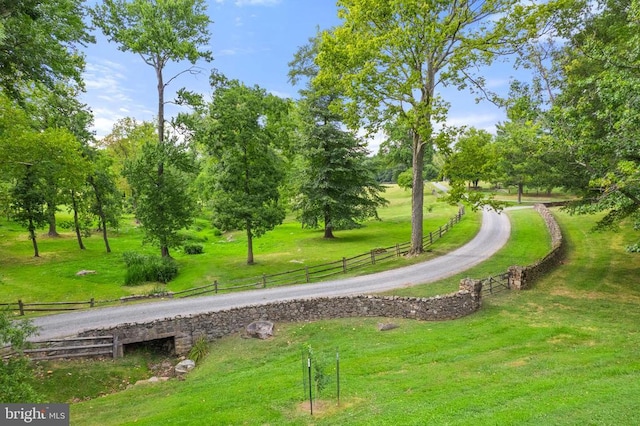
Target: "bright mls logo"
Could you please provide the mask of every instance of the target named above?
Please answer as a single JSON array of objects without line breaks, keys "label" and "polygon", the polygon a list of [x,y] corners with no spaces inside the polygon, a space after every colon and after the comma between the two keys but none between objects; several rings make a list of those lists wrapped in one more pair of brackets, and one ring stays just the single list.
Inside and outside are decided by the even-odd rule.
[{"label": "bright mls logo", "polygon": [[26,424],[44,426],[69,426],[69,404],[0,404],[0,425],[24,425]]}]

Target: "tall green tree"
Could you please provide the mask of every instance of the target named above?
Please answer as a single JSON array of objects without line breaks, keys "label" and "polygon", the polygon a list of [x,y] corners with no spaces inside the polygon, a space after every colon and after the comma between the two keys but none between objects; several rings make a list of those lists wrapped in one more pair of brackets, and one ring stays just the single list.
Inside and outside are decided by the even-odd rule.
[{"label": "tall green tree", "polygon": [[581,194],[581,202],[574,207],[577,212],[607,211],[599,225],[604,228],[616,227],[620,221],[629,218],[640,227],[640,143],[638,137],[640,133],[640,72],[640,5],[636,0],[606,1],[599,2],[600,7],[583,14],[583,25],[576,25],[570,36],[562,55],[557,57],[556,64],[561,69],[562,83],[551,112],[554,135],[562,144],[568,165],[567,171],[574,179],[564,182]]},{"label": "tall green tree", "polygon": [[317,39],[313,38],[309,44],[299,49],[290,65],[290,78],[294,83],[304,78],[308,79],[306,88],[300,91],[302,98],[298,103],[299,119],[298,151],[301,161],[297,175],[297,196],[293,206],[298,213],[298,218],[304,226],[318,227],[321,222],[324,228],[324,238],[334,238],[333,229],[353,228],[366,218],[377,217],[377,208],[387,203],[379,194],[385,190],[376,180],[374,170],[370,169],[367,158],[368,152],[366,144],[352,133],[343,129],[343,119],[341,114],[330,110],[331,103],[340,97],[340,91],[318,90],[311,80],[318,74],[318,68],[314,61],[317,51]]},{"label": "tall green tree", "polygon": [[110,157],[103,152],[98,150],[93,150],[91,157],[93,169],[88,175],[87,182],[91,189],[92,194],[90,206],[90,211],[98,218],[102,234],[106,252],[110,254],[111,250],[108,238],[108,226],[118,227],[119,219],[122,212],[122,201],[123,197],[116,184],[116,177],[112,170]]},{"label": "tall green tree", "polygon": [[66,185],[77,187],[83,178],[82,171],[86,166],[81,156],[80,149],[73,136],[63,129],[48,129],[42,132],[30,132],[21,135],[14,146],[21,151],[21,155],[12,157],[12,161],[17,166],[12,170],[15,182],[12,192],[11,203],[13,211],[12,217],[27,228],[34,250],[34,257],[40,257],[36,239],[36,229],[47,223],[46,204],[46,194],[49,189],[47,183],[51,176],[58,179]]},{"label": "tall green tree", "polygon": [[[164,161],[173,157],[162,154],[175,151],[174,147],[164,147],[166,130],[165,125],[165,90],[170,83],[182,74],[197,72],[193,66],[200,60],[212,61],[211,51],[203,49],[208,46],[210,36],[208,27],[211,22],[206,12],[206,3],[202,0],[104,0],[104,2],[91,10],[93,23],[102,30],[109,40],[117,43],[121,51],[128,51],[139,55],[145,63],[153,68],[156,77],[158,101],[157,108],[157,134],[159,147],[154,155],[148,148],[147,154],[160,161],[153,166],[159,182],[163,181],[162,177],[165,167]],[[160,218],[164,216],[163,206],[145,194],[138,194],[137,201],[151,205],[137,206],[138,211],[148,212],[145,226],[154,226],[149,231],[155,234],[153,239],[161,242],[160,250],[163,257],[169,256],[169,247],[162,245],[162,241],[169,243],[173,239],[168,237],[175,234],[177,228],[160,229],[164,226],[169,227],[185,222],[183,220],[169,221],[165,223],[149,221],[150,217]],[[168,62],[188,61],[192,66],[168,78],[164,74]],[[154,208],[158,209],[155,213],[149,214]],[[137,163],[139,166],[146,163],[142,161]]]},{"label": "tall green tree", "polygon": [[[88,106],[79,100],[80,92],[77,87],[58,82],[52,90],[41,84],[35,86],[26,93],[28,98],[23,104],[26,111],[33,121],[33,125],[36,129],[61,128],[65,129],[75,136],[80,145],[87,149],[94,136],[89,129],[93,122],[93,116]],[[58,179],[60,172],[52,173],[46,180],[46,213],[49,226],[48,234],[51,238],[59,236],[56,226],[56,215],[59,205],[66,204],[70,206],[73,213],[77,237],[80,248],[84,249],[78,222],[78,209],[83,207],[79,195],[83,182],[78,179],[72,180],[68,179],[62,180]]]},{"label": "tall green tree", "polygon": [[454,180],[462,180],[468,182],[469,187],[473,186],[477,188],[480,180],[491,180],[492,175],[496,165],[495,160],[494,152],[491,144],[494,137],[486,131],[471,127],[465,130],[456,142],[451,153],[447,158],[444,172],[447,177]]},{"label": "tall green tree", "polygon": [[87,164],[82,155],[81,145],[73,134],[63,128],[38,128],[24,110],[4,96],[0,96],[0,158],[4,159],[0,164],[0,176],[14,186],[11,192],[11,203],[14,209],[14,218],[27,227],[34,246],[34,255],[39,257],[35,229],[40,226],[46,203],[47,195],[49,190],[48,181],[55,180],[61,188],[76,188],[81,187],[86,175]]},{"label": "tall green tree", "polygon": [[326,102],[308,92],[306,97],[300,101],[303,122],[300,143],[300,153],[303,163],[303,172],[299,176],[299,196],[294,204],[294,210],[298,211],[300,220],[304,226],[318,227],[321,222],[324,228],[324,238],[334,238],[334,229],[347,229],[355,227],[362,221],[371,217],[377,217],[377,208],[386,204],[385,199],[380,195],[385,189],[376,181],[374,171],[367,166],[368,151],[365,143],[348,131],[342,130],[340,118],[330,111]]},{"label": "tall green tree", "polygon": [[426,2],[422,0],[389,1],[385,0],[339,0],[338,4],[341,26],[323,33],[317,60],[321,70],[317,78],[323,87],[338,87],[347,96],[344,105],[347,122],[351,128],[365,127],[374,132],[389,121],[399,120],[412,131],[412,166],[413,170],[411,254],[422,253],[423,221],[423,173],[425,151],[433,144],[434,124],[445,121],[448,105],[437,92],[442,85],[472,86],[484,91],[482,78],[472,75],[474,67],[488,64],[507,47],[522,35],[518,22],[530,22],[522,18],[528,11],[523,6],[514,10],[515,0],[475,0],[460,2],[444,0]]},{"label": "tall green tree", "polygon": [[85,12],[82,0],[26,0],[12,1],[0,1],[0,90],[7,96],[13,99],[24,99],[24,89],[34,83],[41,83],[51,90],[60,82],[74,81],[75,85],[82,87],[82,73],[84,69],[84,57],[80,50],[84,46],[95,41],[88,30],[84,20]]},{"label": "tall green tree", "polygon": [[[170,257],[170,249],[179,246],[182,242],[178,231],[190,225],[193,220],[193,213],[196,208],[193,195],[190,188],[190,183],[197,173],[197,163],[193,155],[185,146],[173,143],[159,144],[152,142],[143,145],[141,155],[126,163],[124,173],[133,189],[136,206],[135,213],[137,218],[141,223],[145,235],[145,239],[160,248],[162,257]],[[164,172],[160,174],[155,172],[155,168],[160,163],[165,164]]]},{"label": "tall green tree", "polygon": [[517,201],[521,204],[524,186],[537,183],[536,179],[547,167],[544,161],[545,146],[543,133],[540,124],[530,121],[509,121],[499,125],[495,143],[498,161],[497,166],[499,178],[505,185],[515,185],[517,189]]},{"label": "tall green tree", "polygon": [[29,238],[32,242],[34,253],[34,257],[40,257],[37,241],[36,229],[45,224],[47,217],[44,209],[46,201],[42,187],[42,182],[39,178],[32,163],[24,163],[25,171],[23,176],[18,176],[16,184],[13,187],[11,195],[11,207],[13,211],[13,219],[25,227],[29,234]]},{"label": "tall green tree", "polygon": [[198,140],[204,145],[214,161],[211,183],[214,223],[218,228],[226,230],[235,229],[245,230],[247,238],[247,264],[254,264],[253,240],[282,223],[286,212],[280,202],[279,188],[284,179],[284,164],[278,152],[278,145],[284,141],[276,139],[281,133],[280,128],[287,115],[288,103],[258,87],[248,87],[237,81],[230,81],[217,88],[198,132]]}]

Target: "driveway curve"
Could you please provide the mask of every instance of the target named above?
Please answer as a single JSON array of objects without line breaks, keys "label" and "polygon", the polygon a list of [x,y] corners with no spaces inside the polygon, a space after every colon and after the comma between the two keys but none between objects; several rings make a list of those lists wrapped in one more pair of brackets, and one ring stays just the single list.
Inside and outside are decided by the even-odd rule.
[{"label": "driveway curve", "polygon": [[115,326],[124,323],[138,323],[179,316],[186,316],[250,305],[254,305],[287,300],[375,293],[405,287],[433,282],[458,274],[491,257],[508,241],[511,229],[509,218],[505,215],[494,211],[484,210],[480,231],[469,243],[445,255],[417,264],[372,274],[317,283],[253,290],[193,298],[174,299],[142,304],[107,307],[35,318],[32,323],[39,328],[39,335],[30,340],[46,340],[74,335],[84,330]]}]

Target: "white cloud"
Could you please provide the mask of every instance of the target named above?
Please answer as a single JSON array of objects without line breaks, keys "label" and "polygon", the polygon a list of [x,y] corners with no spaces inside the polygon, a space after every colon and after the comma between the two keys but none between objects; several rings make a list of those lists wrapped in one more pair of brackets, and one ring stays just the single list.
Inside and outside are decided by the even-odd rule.
[{"label": "white cloud", "polygon": [[222,49],[222,50],[216,53],[215,56],[219,57],[222,56],[232,56],[237,54],[238,53],[237,50],[233,49]]},{"label": "white cloud", "polygon": [[134,93],[130,85],[131,77],[127,75],[127,69],[122,65],[106,59],[99,59],[88,62],[85,69],[84,78],[87,91],[83,96],[83,100],[92,107],[94,118],[93,130],[98,138],[103,137],[111,132],[115,123],[126,116],[134,116],[140,120],[151,119],[154,113],[146,106],[140,103],[139,94]]}]

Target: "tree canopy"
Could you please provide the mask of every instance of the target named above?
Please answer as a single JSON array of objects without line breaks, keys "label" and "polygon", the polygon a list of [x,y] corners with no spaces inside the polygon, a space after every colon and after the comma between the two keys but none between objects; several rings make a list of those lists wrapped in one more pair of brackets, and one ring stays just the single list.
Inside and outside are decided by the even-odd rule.
[{"label": "tree canopy", "polygon": [[73,81],[77,86],[83,86],[82,75],[84,68],[84,55],[79,48],[95,41],[88,31],[84,21],[85,11],[81,0],[22,0],[0,2],[0,89],[5,95],[14,99],[24,99],[23,89],[34,83],[41,83],[52,91],[57,83]]},{"label": "tree canopy", "polygon": [[317,79],[323,87],[339,87],[346,97],[344,102],[345,120],[352,129],[367,128],[375,131],[389,121],[399,120],[412,131],[412,168],[414,173],[412,188],[412,254],[422,252],[423,222],[423,169],[426,148],[433,144],[434,125],[445,120],[448,104],[438,93],[437,88],[450,83],[461,88],[472,85],[482,89],[482,79],[472,76],[472,67],[487,64],[509,44],[507,40],[518,37],[518,27],[504,17],[522,14],[522,10],[514,11],[515,0],[475,0],[464,2],[407,0],[390,2],[385,0],[342,0],[337,3],[342,24],[334,29],[323,33],[317,59],[320,69]]},{"label": "tree canopy", "polygon": [[556,60],[561,76],[560,87],[551,112],[551,123],[555,136],[565,155],[566,162],[576,167],[568,169],[576,179],[564,183],[569,187],[581,192],[582,202],[575,206],[575,210],[581,212],[608,211],[601,223],[601,227],[615,227],[624,218],[631,218],[640,225],[640,143],[637,136],[640,132],[640,102],[637,95],[640,90],[640,49],[640,3],[632,0],[601,2],[601,8],[594,13],[585,13],[583,24],[577,26],[564,49]]}]

